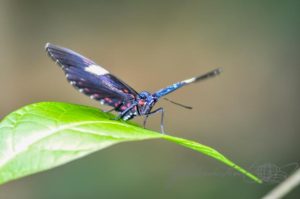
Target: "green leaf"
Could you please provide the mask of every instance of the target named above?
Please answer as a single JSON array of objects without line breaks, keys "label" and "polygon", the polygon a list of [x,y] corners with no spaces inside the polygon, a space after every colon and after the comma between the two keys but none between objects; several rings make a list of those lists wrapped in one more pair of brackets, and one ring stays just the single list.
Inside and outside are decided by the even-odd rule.
[{"label": "green leaf", "polygon": [[207,146],[188,140],[158,133],[156,132],[141,128],[131,122],[119,121],[114,120],[114,115],[102,112],[98,109],[85,106],[56,102],[42,102],[26,106],[10,114],[1,121],[0,126],[0,184],[31,174],[42,171],[61,165],[117,143],[128,141],[133,141],[160,138],[179,144],[212,157],[239,171],[257,182],[261,183],[261,180],[232,162],[215,150]]}]

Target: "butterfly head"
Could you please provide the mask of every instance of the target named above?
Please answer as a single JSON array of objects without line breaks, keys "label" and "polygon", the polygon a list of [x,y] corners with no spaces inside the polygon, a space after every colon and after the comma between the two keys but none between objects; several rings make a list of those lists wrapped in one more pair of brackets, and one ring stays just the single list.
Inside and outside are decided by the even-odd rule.
[{"label": "butterfly head", "polygon": [[139,93],[137,98],[139,111],[141,115],[145,115],[149,113],[157,101],[157,98],[150,94],[149,92],[144,91],[140,93]]}]

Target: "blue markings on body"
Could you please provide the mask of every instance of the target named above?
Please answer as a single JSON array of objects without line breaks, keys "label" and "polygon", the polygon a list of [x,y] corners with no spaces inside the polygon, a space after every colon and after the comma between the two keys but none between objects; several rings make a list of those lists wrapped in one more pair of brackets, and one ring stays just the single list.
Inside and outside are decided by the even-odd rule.
[{"label": "blue markings on body", "polygon": [[168,94],[180,88],[186,84],[185,82],[180,82],[176,83],[160,90],[154,93],[153,95],[157,97],[158,98],[159,98]]}]

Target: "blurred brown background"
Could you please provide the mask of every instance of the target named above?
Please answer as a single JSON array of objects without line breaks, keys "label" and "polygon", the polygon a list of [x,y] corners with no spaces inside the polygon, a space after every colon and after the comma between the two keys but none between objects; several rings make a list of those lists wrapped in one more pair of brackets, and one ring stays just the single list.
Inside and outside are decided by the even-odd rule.
[{"label": "blurred brown background", "polygon": [[[139,91],[146,90],[152,92],[170,84],[208,71],[217,67],[223,67],[225,73],[214,79],[189,86],[169,95],[170,99],[195,107],[191,112],[164,101],[156,105],[165,107],[165,128],[170,134],[195,140],[215,148],[240,165],[263,177],[267,182],[261,185],[252,183],[215,160],[165,141],[157,140],[120,144],[55,169],[11,182],[0,187],[0,199],[103,198],[242,198],[259,198],[264,195],[300,165],[299,144],[300,94],[299,90],[300,54],[300,1],[134,1],[39,1],[35,0],[19,1],[1,0],[0,5],[0,91],[0,114],[1,118],[12,111],[30,103],[45,101],[61,101],[103,107],[73,89],[67,82],[62,71],[47,56],[44,50],[45,43],[49,42],[70,48],[92,59]],[[152,116],[148,128],[159,130],[159,116]],[[287,198],[300,198],[300,187],[289,194]]]}]

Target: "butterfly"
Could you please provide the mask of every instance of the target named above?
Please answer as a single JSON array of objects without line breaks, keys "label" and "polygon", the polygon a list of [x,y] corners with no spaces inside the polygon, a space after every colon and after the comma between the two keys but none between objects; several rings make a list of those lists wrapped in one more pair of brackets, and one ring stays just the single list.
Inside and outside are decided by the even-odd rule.
[{"label": "butterfly", "polygon": [[[222,69],[220,67],[202,75],[198,76],[178,82],[159,90],[152,94],[146,91],[138,92],[117,77],[112,74],[104,68],[91,60],[69,49],[48,43],[47,42],[45,49],[49,56],[62,68],[69,83],[75,87],[80,92],[101,103],[112,107],[111,111],[115,110],[119,114],[116,119],[129,120],[137,116],[145,116],[144,125],[145,128],[148,116],[157,113],[161,113],[161,133],[165,134],[164,127],[164,110],[162,107],[152,110],[157,101],[168,94],[186,85],[204,80],[215,76],[221,73]],[[172,101],[172,103],[189,108],[191,108]]]}]

